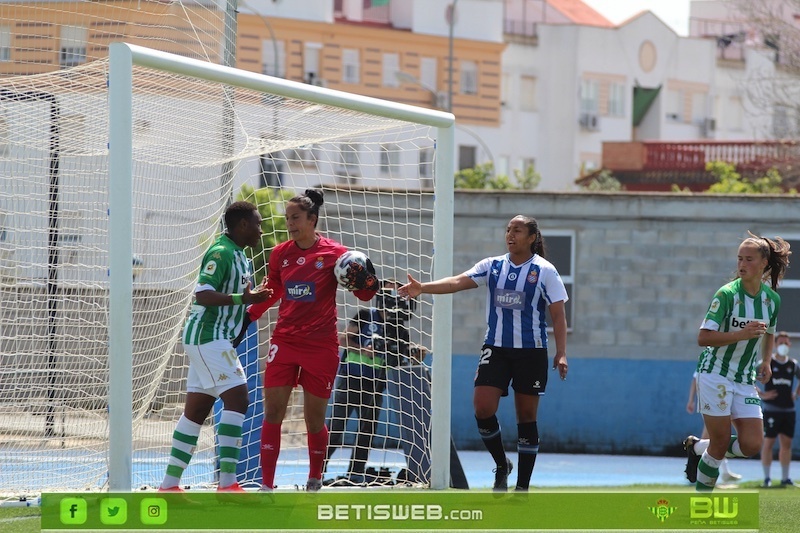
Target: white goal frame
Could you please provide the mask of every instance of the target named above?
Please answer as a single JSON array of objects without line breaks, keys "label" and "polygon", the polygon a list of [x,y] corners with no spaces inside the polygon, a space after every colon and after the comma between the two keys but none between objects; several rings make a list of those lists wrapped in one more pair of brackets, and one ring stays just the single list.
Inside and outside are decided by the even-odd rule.
[{"label": "white goal frame", "polygon": [[[436,149],[440,156],[435,159],[433,243],[434,247],[433,278],[437,279],[452,275],[453,262],[454,176],[453,154],[455,118],[452,114],[309,85],[214,64],[125,43],[112,43],[109,48],[109,256],[109,423],[109,491],[130,491],[132,482],[133,428],[131,414],[133,409],[132,370],[133,333],[132,278],[133,235],[132,228],[133,124],[132,113],[133,91],[133,69],[135,65],[262,92],[429,126],[437,128]],[[431,489],[444,489],[449,486],[451,393],[452,315],[452,296],[442,295],[433,299],[432,363],[431,434]]]}]

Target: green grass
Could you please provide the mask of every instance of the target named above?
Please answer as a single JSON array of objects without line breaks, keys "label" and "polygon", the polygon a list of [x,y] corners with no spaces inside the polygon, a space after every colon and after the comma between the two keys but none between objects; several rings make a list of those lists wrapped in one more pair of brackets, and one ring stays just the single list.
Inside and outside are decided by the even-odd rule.
[{"label": "green grass", "polygon": [[[760,489],[758,483],[754,482],[740,484],[741,489],[759,489],[760,526],[759,531],[763,533],[795,533],[800,523],[800,489]],[[40,511],[39,507],[17,508],[0,507],[0,530],[4,533],[35,533],[41,531],[40,516]],[[679,487],[672,485],[616,487],[608,489],[613,491],[628,490],[674,490]],[[685,486],[679,488],[684,491]]]}]

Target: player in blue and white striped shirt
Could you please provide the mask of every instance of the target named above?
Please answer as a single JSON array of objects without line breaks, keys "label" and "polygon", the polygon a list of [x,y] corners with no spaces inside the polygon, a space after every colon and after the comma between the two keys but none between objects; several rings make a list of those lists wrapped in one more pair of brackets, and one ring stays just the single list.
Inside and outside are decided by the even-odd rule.
[{"label": "player in blue and white striped shirt", "polygon": [[539,446],[537,419],[539,396],[545,393],[548,366],[546,309],[550,311],[556,346],[553,368],[557,369],[562,380],[567,379],[565,302],[569,299],[563,282],[554,266],[544,258],[544,241],[535,219],[517,214],[508,224],[505,235],[508,254],[483,259],[465,273],[422,284],[409,275],[409,282],[397,291],[403,297],[415,297],[422,293],[447,294],[486,285],[487,330],[478,365],[473,400],[477,425],[483,441],[496,463],[494,490],[505,491],[509,474],[513,467],[503,448],[500,427],[496,415],[501,396],[507,396],[509,383],[514,390],[518,429],[518,477],[515,490],[527,492]]}]

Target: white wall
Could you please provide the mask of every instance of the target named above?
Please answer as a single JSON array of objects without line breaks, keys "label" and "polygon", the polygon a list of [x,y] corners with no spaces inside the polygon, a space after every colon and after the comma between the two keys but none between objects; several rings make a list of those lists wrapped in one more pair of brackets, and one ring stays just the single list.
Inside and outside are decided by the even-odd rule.
[{"label": "white wall", "polygon": [[246,3],[240,6],[241,11],[249,14],[251,8],[261,15],[309,21],[333,23],[333,0],[246,0]]},{"label": "white wall", "polygon": [[[498,42],[503,42],[503,0],[459,0],[456,6],[456,15],[453,30],[454,37],[481,41]],[[444,36],[449,36],[449,25],[446,18],[447,7],[451,4],[451,0],[414,0],[412,29],[413,33]]]}]

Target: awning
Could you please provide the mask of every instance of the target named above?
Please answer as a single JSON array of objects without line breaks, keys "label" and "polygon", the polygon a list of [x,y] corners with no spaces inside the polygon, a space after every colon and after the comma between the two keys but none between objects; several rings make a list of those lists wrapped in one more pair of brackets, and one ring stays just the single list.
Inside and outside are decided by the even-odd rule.
[{"label": "awning", "polygon": [[636,127],[641,123],[650,107],[657,97],[662,86],[659,86],[655,88],[647,88],[635,86],[633,96],[633,126]]}]

